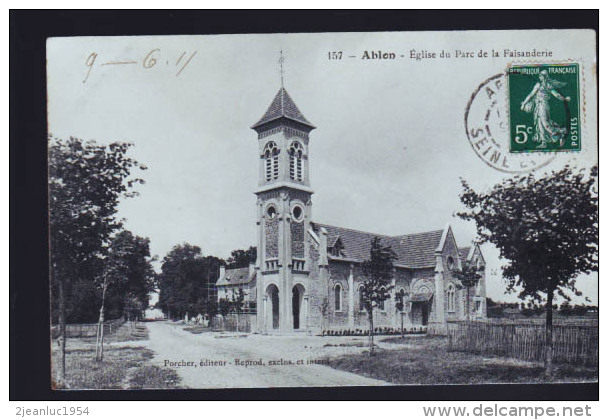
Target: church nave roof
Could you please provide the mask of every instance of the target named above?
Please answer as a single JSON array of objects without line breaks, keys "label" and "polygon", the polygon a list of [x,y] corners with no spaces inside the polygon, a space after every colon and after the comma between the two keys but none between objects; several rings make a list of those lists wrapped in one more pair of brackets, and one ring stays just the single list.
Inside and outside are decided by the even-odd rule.
[{"label": "church nave roof", "polygon": [[[343,248],[341,251],[345,258],[355,260],[361,262],[369,258],[370,246],[374,237],[379,236],[385,245],[390,245],[393,250],[397,255],[397,259],[396,264],[412,268],[435,267],[435,251],[441,241],[444,229],[418,233],[395,236],[380,235],[351,229],[316,223],[311,223],[314,231],[318,233],[318,230],[322,227],[326,229],[328,233],[328,245],[335,242],[339,236]],[[340,259],[331,255],[329,257],[335,259]]]}]

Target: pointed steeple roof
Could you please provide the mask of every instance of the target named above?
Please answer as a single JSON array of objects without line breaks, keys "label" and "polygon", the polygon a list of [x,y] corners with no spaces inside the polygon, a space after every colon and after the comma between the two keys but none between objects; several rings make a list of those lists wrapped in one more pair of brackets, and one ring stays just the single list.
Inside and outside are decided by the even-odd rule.
[{"label": "pointed steeple roof", "polygon": [[269,122],[282,118],[286,118],[295,121],[312,129],[317,128],[306,119],[292,99],[284,87],[281,87],[274,98],[270,106],[260,120],[251,127],[251,128],[255,129]]}]

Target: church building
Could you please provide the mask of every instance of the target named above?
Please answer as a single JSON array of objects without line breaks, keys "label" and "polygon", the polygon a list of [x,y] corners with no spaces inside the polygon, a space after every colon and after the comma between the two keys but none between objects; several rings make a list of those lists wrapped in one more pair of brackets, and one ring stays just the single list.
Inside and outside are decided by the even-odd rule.
[{"label": "church building", "polygon": [[[370,257],[371,243],[374,237],[379,236],[383,244],[390,245],[397,256],[390,291],[391,297],[374,310],[374,326],[400,327],[402,315],[406,326],[427,326],[429,332],[444,333],[447,320],[466,320],[467,306],[466,291],[452,273],[466,264],[486,266],[480,247],[475,244],[465,248],[458,248],[452,229],[449,225],[434,231],[386,236],[318,223],[312,220],[312,190],[309,180],[309,146],[314,125],[306,119],[285,89],[281,87],[261,119],[252,126],[258,136],[259,180],[255,193],[257,197],[257,261],[250,268],[222,271],[217,282],[218,297],[225,296],[242,287],[251,301],[255,300],[256,315],[252,325],[252,332],[267,333],[289,333],[300,331],[316,334],[325,330],[368,329],[368,317],[361,301],[361,286],[365,278],[361,264]],[[476,287],[470,288],[469,305],[470,319],[486,318],[485,272]],[[404,312],[396,310],[395,296],[403,296]]]}]

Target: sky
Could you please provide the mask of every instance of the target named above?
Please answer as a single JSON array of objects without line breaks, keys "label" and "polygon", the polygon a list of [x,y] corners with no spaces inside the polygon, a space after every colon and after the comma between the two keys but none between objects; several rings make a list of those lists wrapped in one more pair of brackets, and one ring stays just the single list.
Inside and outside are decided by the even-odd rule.
[{"label": "sky", "polygon": [[[488,78],[502,72],[516,59],[502,56],[505,49],[552,51],[552,60],[575,60],[581,64],[583,121],[582,152],[557,155],[539,174],[569,164],[587,168],[597,161],[595,50],[593,31],[578,31],[567,34],[548,31],[494,32],[342,33],[136,37],[52,38],[47,45],[49,132],[62,139],[72,136],[105,144],[118,140],[134,143],[130,155],[149,168],[133,175],[144,177],[146,184],[137,188],[140,196],[123,200],[118,211],[128,229],[151,240],[151,253],[162,258],[173,246],[185,242],[200,246],[204,254],[227,258],[232,250],[256,245],[255,200],[259,164],[257,134],[250,128],[263,114],[282,84],[278,57],[282,50],[284,86],[307,119],[317,127],[311,134],[309,155],[311,187],[314,191],[312,221],[389,235],[396,235],[440,229],[450,222],[459,247],[468,246],[475,237],[475,226],[454,216],[464,208],[460,205],[461,178],[467,180],[474,189],[485,190],[511,175],[491,167],[480,159],[467,139],[464,122],[466,105],[476,88]],[[500,275],[501,262],[496,249],[487,244],[482,247],[488,265],[487,294],[495,300],[516,301],[516,295],[505,295],[505,284]],[[597,275],[579,277],[576,285],[597,304]],[[393,60],[363,60],[364,52],[396,53]],[[500,57],[479,58],[478,51],[500,51]],[[436,58],[411,59],[412,51],[420,57],[436,52]],[[473,58],[456,57],[457,51],[473,53]],[[438,58],[441,50],[452,53],[450,59]],[[330,59],[331,53],[342,51],[342,59]]]}]

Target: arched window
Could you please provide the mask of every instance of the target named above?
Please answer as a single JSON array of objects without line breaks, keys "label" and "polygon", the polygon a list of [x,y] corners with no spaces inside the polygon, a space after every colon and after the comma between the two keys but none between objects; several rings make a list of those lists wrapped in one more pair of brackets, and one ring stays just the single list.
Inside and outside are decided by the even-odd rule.
[{"label": "arched window", "polygon": [[[378,306],[380,310],[384,311],[385,309],[385,300],[381,300],[378,302]],[[384,287],[383,286],[380,290],[380,291],[383,296],[386,292],[386,288]]]},{"label": "arched window", "polygon": [[265,162],[265,173],[266,181],[269,181],[273,179],[278,179],[279,175],[279,162],[278,160],[279,150],[277,147],[276,143],[271,141],[272,142],[267,143],[264,149],[264,153],[263,154]]},{"label": "arched window", "polygon": [[335,307],[335,311],[341,311],[342,309],[342,288],[340,284],[336,284],[334,289]]},{"label": "arched window", "polygon": [[276,208],[272,205],[271,205],[267,208],[266,213],[269,219],[273,219],[276,217],[277,213]]},{"label": "arched window", "polygon": [[303,147],[299,142],[293,141],[289,149],[290,163],[290,178],[294,180],[302,181],[303,177]]},{"label": "arched window", "polygon": [[359,310],[361,311],[365,311],[364,285],[360,285],[358,290],[359,298]]},{"label": "arched window", "polygon": [[448,311],[450,311],[454,312],[455,310],[455,287],[453,284],[449,284],[447,292],[448,306]]}]

